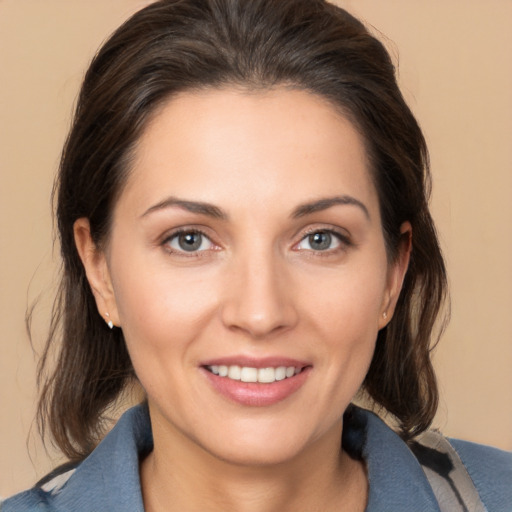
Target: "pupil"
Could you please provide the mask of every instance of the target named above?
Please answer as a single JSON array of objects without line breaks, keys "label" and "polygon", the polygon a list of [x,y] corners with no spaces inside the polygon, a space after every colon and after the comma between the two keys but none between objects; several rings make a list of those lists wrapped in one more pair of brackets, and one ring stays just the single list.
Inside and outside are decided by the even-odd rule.
[{"label": "pupil", "polygon": [[331,244],[331,234],[324,232],[318,232],[309,236],[309,241],[312,248],[318,250],[325,250],[329,248]]},{"label": "pupil", "polygon": [[186,251],[194,251],[200,248],[202,241],[202,237],[200,233],[186,233],[180,235],[178,240],[180,248]]}]

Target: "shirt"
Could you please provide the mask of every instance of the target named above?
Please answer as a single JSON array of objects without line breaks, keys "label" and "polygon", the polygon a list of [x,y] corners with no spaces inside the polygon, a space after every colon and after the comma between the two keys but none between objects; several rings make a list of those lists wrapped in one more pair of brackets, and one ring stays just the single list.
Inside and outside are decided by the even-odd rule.
[{"label": "shirt", "polygon": [[[152,450],[153,444],[148,408],[144,403],[125,412],[111,431],[90,455],[75,468],[52,479],[41,487],[35,487],[7,499],[0,507],[1,512],[68,512],[72,511],[89,512],[144,512],[139,474],[139,461]],[[343,434],[343,447],[348,453],[365,461],[369,483],[369,492],[366,512],[439,512],[437,501],[422,468],[406,443],[376,415],[367,410],[351,406],[345,416]],[[512,512],[512,453],[464,441],[450,440],[466,467],[488,512]]]}]

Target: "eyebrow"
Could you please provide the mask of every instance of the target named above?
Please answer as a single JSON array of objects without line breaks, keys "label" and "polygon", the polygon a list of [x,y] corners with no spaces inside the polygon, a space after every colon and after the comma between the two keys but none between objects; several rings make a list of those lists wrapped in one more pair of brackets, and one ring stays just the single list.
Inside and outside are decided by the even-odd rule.
[{"label": "eyebrow", "polygon": [[292,217],[299,218],[310,214],[328,209],[336,205],[350,205],[355,206],[362,210],[366,217],[370,219],[369,211],[363,203],[354,197],[346,195],[342,195],[340,196],[336,196],[324,198],[307,203],[304,204],[297,207],[292,214]]},{"label": "eyebrow", "polygon": [[[188,211],[194,213],[205,215],[216,219],[227,220],[229,216],[222,209],[209,203],[188,200],[184,200],[171,196],[152,206],[143,213],[141,217],[145,217],[154,212],[173,207],[177,207]],[[363,203],[354,197],[346,195],[323,198],[297,206],[292,213],[292,218],[298,218],[331,208],[337,205],[350,205],[355,206],[362,210],[366,217],[370,219],[369,211]]]},{"label": "eyebrow", "polygon": [[190,212],[204,215],[218,219],[226,220],[228,216],[223,210],[211,204],[204,202],[191,201],[187,200],[182,200],[171,196],[152,206],[143,213],[141,217],[144,217],[156,211],[157,211],[172,207],[177,207],[186,210]]}]

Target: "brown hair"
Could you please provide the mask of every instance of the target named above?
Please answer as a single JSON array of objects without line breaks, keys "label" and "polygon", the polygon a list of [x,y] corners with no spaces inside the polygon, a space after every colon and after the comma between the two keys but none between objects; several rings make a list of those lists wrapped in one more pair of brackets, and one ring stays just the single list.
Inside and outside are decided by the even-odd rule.
[{"label": "brown hair", "polygon": [[[99,315],[73,240],[73,224],[79,217],[88,217],[94,242],[100,247],[108,238],[112,209],[129,172],[131,155],[150,115],[173,94],[187,89],[214,88],[235,85],[251,90],[286,85],[321,95],[345,113],[364,137],[379,198],[389,259],[395,258],[400,239],[400,225],[407,220],[412,224],[412,257],[396,311],[388,326],[379,332],[376,351],[363,387],[371,398],[397,418],[401,432],[407,438],[428,428],[437,407],[438,393],[430,356],[432,331],[446,293],[445,268],[427,203],[430,183],[428,155],[422,132],[403,99],[396,83],[394,65],[382,44],[367,31],[364,25],[345,11],[322,0],[161,0],[144,8],[123,24],[100,49],[86,74],[78,100],[74,122],[63,151],[56,187],[57,217],[63,263],[62,282],[54,308],[53,321],[39,369],[41,392],[38,417],[43,436],[48,426],[57,445],[71,459],[80,459],[89,453],[102,436],[105,413],[135,376],[120,329],[109,330]],[[57,350],[56,366],[49,363],[54,346]]]}]

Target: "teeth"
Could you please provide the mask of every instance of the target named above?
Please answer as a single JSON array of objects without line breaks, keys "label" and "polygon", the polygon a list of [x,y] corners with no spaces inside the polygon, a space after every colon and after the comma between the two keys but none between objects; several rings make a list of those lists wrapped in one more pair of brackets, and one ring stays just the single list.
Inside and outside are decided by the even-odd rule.
[{"label": "teeth", "polygon": [[275,380],[279,381],[285,379],[286,377],[286,367],[279,367],[275,369]]},{"label": "teeth", "polygon": [[234,380],[241,380],[241,368],[238,366],[230,366],[228,370],[227,376],[231,379]]},{"label": "teeth", "polygon": [[241,369],[240,376],[240,380],[243,382],[258,382],[258,371],[256,368],[246,367],[242,367]]},{"label": "teeth", "polygon": [[262,368],[258,370],[258,374],[257,376],[258,382],[263,383],[269,383],[273,382],[277,380],[275,375],[277,371],[273,368]]},{"label": "teeth", "polygon": [[212,373],[221,377],[226,377],[233,380],[239,380],[248,383],[271,383],[289,378],[301,372],[301,368],[292,366],[288,367],[283,366],[262,368],[245,367],[241,367],[237,365],[228,366],[222,365],[215,365],[207,367]]}]

